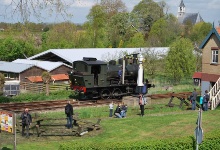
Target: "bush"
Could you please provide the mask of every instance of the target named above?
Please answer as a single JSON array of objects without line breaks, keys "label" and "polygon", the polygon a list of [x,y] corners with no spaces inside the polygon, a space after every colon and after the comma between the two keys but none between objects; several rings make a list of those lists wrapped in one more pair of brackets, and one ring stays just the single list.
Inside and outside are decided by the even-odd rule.
[{"label": "bush", "polygon": [[59,91],[51,92],[49,96],[45,96],[47,95],[44,93],[23,93],[18,95],[11,98],[8,98],[4,97],[0,99],[1,100],[0,102],[28,102],[37,101],[54,100],[58,100],[63,99],[61,100],[68,99],[71,97],[73,97],[77,94],[76,93],[70,90],[61,90],[63,91]]},{"label": "bush", "polygon": [[[133,150],[137,149],[142,150],[171,150],[169,149],[176,150],[189,150],[196,149],[195,137],[190,136],[190,137],[181,138],[177,139],[172,139],[152,141],[144,141],[144,138],[142,141],[126,142],[121,141],[119,142],[104,143],[98,142],[98,141],[93,143],[89,142],[88,143],[74,142],[67,142],[60,145],[59,150],[103,150],[101,149],[109,150],[124,149],[129,150]],[[220,130],[217,131],[208,133],[203,141],[199,146],[199,149],[205,149],[209,150],[215,149],[219,149],[220,145]]]}]

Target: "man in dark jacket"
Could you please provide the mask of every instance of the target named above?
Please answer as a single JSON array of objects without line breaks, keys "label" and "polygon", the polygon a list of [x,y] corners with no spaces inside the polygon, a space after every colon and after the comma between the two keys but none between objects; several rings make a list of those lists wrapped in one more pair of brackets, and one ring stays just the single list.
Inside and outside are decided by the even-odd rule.
[{"label": "man in dark jacket", "polygon": [[196,88],[194,88],[194,92],[193,90],[191,97],[192,105],[192,110],[195,110],[196,108],[196,101],[197,95]]},{"label": "man in dark jacket", "polygon": [[72,127],[73,123],[72,124],[73,120],[73,107],[70,103],[70,101],[68,101],[67,105],[65,107],[65,113],[67,117],[67,125],[66,125],[68,129],[72,128],[73,126]]},{"label": "man in dark jacket", "polygon": [[32,121],[32,119],[31,114],[27,111],[29,111],[28,108],[25,108],[24,112],[21,114],[22,126],[22,136],[24,136],[24,131],[26,126],[26,137],[30,136],[29,135],[29,127]]}]

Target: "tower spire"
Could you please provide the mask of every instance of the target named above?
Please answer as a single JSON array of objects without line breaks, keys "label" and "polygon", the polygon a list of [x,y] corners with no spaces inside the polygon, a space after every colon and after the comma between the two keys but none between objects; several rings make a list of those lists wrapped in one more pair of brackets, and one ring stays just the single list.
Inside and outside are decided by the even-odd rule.
[{"label": "tower spire", "polygon": [[183,1],[184,0],[181,0],[181,1],[178,8],[178,15],[177,16],[178,18],[183,16],[185,12],[185,5]]}]

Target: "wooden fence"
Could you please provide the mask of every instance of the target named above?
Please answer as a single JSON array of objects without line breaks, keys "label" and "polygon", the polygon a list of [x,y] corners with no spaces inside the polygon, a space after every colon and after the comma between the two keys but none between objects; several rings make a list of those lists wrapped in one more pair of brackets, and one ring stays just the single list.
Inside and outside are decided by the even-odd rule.
[{"label": "wooden fence", "polygon": [[[22,93],[26,92],[37,93],[41,93],[46,91],[46,84],[42,83],[35,83],[23,82],[21,83],[20,84],[20,92]],[[65,90],[69,89],[69,84],[61,83],[53,83],[55,84],[51,84],[49,85],[50,91],[54,92],[53,91]]]}]

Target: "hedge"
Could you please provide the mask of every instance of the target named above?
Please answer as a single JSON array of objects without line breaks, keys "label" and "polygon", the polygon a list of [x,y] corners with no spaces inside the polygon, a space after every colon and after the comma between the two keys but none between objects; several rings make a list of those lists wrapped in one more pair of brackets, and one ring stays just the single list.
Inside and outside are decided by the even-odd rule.
[{"label": "hedge", "polygon": [[[141,141],[129,142],[123,142],[122,138],[120,143],[120,141],[106,143],[102,143],[98,141],[91,143],[93,142],[87,142],[83,141],[79,142],[76,141],[72,142],[67,142],[60,145],[59,150],[110,150],[125,150],[123,149],[130,150],[180,150],[191,150],[196,149],[196,146],[195,137],[191,136],[187,137],[175,139],[172,138],[168,139],[162,140],[144,141],[146,140]],[[220,130],[213,132],[207,133],[204,138],[202,143],[199,145],[199,149],[204,150],[211,150],[216,149],[216,150],[220,148]]]}]

